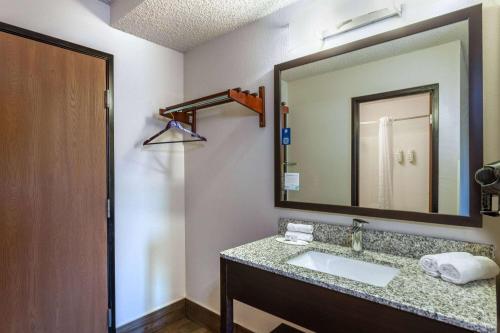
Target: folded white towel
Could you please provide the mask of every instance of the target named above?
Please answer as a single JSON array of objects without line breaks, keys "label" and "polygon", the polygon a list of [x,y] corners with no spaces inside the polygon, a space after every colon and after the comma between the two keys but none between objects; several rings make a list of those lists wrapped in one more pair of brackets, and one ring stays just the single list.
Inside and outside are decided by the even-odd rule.
[{"label": "folded white towel", "polygon": [[473,257],[472,254],[465,252],[450,252],[446,253],[427,255],[421,257],[419,263],[424,272],[434,277],[439,277],[440,275],[439,270],[439,266],[444,263],[446,263],[455,258],[459,259],[464,258]]},{"label": "folded white towel", "polygon": [[480,256],[470,256],[472,257],[458,258],[450,259],[450,260],[439,265],[439,271],[443,280],[456,284],[465,284],[472,281],[493,278],[499,274],[500,269],[494,261],[486,257]]},{"label": "folded white towel", "polygon": [[311,225],[302,224],[288,223],[287,225],[287,229],[288,231],[297,232],[307,233],[312,234],[313,232],[313,226]]},{"label": "folded white towel", "polygon": [[287,240],[291,240],[295,241],[298,240],[302,240],[308,242],[314,241],[313,240],[313,236],[312,234],[299,232],[287,231],[285,234],[285,239]]}]

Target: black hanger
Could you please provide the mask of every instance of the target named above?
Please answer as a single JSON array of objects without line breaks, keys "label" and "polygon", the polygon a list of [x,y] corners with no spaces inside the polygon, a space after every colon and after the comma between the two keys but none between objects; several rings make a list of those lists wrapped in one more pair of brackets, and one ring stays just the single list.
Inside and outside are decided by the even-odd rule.
[{"label": "black hanger", "polygon": [[[183,127],[179,121],[174,120],[170,120],[167,124],[165,128],[161,131],[148,139],[144,141],[143,146],[148,145],[175,143],[193,142],[200,141],[207,141],[206,138],[188,129]],[[152,141],[170,129],[174,129],[190,135],[196,139],[176,141],[172,141],[152,142]]]}]

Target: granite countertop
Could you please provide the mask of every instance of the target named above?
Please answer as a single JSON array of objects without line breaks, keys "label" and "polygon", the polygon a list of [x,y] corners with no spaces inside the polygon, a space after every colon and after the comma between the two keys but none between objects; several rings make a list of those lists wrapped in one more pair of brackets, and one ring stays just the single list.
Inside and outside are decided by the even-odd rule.
[{"label": "granite countertop", "polygon": [[[417,259],[370,251],[365,251],[360,254],[354,254],[350,248],[334,244],[314,241],[305,246],[297,246],[276,242],[277,235],[221,252],[223,258],[255,267],[306,282],[382,304],[478,332],[496,332],[497,319],[496,302],[496,284],[494,279],[473,282],[462,286],[458,286],[424,274],[419,267]],[[336,276],[288,264],[287,260],[310,250],[315,250],[370,262],[379,263],[399,268],[401,272],[385,287],[378,287]]]}]

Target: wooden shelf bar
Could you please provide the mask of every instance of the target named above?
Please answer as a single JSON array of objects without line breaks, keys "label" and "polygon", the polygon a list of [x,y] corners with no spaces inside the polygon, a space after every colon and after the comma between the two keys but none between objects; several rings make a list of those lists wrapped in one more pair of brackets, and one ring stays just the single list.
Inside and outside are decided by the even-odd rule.
[{"label": "wooden shelf bar", "polygon": [[230,89],[225,91],[200,98],[188,101],[168,107],[164,109],[160,109],[160,115],[183,122],[192,126],[194,131],[196,112],[197,111],[218,105],[235,102],[250,109],[259,115],[259,127],[265,127],[265,87],[261,86],[258,93],[251,93],[247,90],[243,91],[239,88]]}]

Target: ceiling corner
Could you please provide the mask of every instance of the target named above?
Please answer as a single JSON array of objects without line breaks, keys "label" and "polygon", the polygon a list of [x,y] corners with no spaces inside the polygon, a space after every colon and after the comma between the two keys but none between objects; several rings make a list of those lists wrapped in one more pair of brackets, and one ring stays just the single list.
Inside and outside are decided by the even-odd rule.
[{"label": "ceiling corner", "polygon": [[236,1],[218,0],[113,0],[111,4],[111,25],[115,28],[178,51],[185,52],[207,41],[251,23],[278,10],[291,4],[298,0],[240,0]]}]

